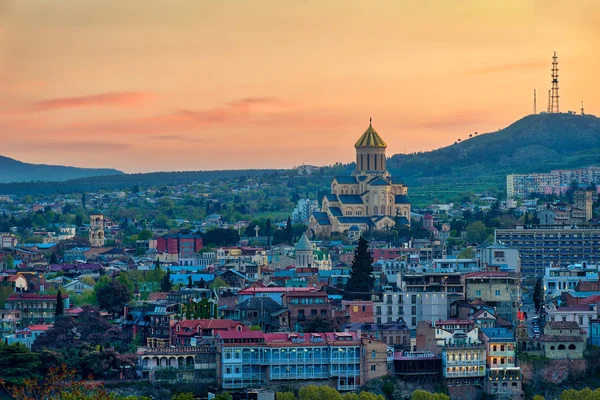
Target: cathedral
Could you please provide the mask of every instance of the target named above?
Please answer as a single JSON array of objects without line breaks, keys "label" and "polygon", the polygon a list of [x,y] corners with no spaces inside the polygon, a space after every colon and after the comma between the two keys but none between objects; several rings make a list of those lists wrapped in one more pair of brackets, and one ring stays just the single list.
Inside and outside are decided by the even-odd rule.
[{"label": "cathedral", "polygon": [[334,232],[363,231],[370,229],[381,230],[394,226],[396,221],[406,225],[410,225],[410,202],[407,196],[407,186],[401,183],[397,178],[392,178],[386,168],[386,159],[385,152],[387,145],[375,130],[370,122],[369,127],[358,140],[355,145],[356,153],[356,169],[350,176],[335,176],[331,183],[331,192],[323,197],[321,211],[312,213],[309,222],[309,228],[316,234],[330,234]]}]

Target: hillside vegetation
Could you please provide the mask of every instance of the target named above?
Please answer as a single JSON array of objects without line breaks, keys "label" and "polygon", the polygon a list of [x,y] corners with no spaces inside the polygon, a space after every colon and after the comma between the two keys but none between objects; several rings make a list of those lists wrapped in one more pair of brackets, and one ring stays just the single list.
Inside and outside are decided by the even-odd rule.
[{"label": "hillside vegetation", "polygon": [[75,167],[25,163],[8,157],[0,156],[0,182],[4,183],[13,182],[50,181],[64,181],[78,178],[122,174],[124,173],[115,169],[108,169],[80,168]]},{"label": "hillside vegetation", "polygon": [[432,185],[448,185],[461,184],[462,188],[504,184],[506,174],[516,173],[547,172],[553,169],[561,169],[574,168],[600,164],[600,119],[591,115],[553,114],[538,114],[527,116],[505,128],[493,133],[475,135],[471,138],[434,151],[409,154],[398,154],[391,157],[388,166],[393,175],[402,177],[409,186],[415,188]]}]

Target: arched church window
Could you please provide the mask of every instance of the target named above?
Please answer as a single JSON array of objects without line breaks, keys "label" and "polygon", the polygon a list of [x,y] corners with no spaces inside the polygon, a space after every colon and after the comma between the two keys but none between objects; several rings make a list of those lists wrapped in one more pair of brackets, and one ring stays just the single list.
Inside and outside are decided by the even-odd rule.
[{"label": "arched church window", "polygon": [[378,207],[376,204],[373,208],[373,211],[375,215],[378,215]]}]

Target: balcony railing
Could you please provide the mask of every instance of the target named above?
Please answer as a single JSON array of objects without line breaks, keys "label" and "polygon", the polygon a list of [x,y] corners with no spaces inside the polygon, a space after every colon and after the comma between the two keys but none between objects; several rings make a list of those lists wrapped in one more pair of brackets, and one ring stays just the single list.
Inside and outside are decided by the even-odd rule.
[{"label": "balcony railing", "polygon": [[342,391],[352,391],[356,390],[360,388],[360,385],[338,385],[337,388],[337,390]]},{"label": "balcony railing", "polygon": [[322,372],[303,372],[281,373],[271,372],[270,379],[324,379],[328,379],[330,376],[329,372],[320,371]]},{"label": "balcony railing", "polygon": [[481,365],[485,365],[487,361],[483,360],[457,360],[451,361],[453,360],[447,360],[445,364],[449,366],[462,366]]},{"label": "balcony railing", "polygon": [[454,372],[446,372],[445,371],[444,376],[450,378],[459,377],[484,377],[485,375],[485,371],[481,370],[483,371],[474,371]]}]

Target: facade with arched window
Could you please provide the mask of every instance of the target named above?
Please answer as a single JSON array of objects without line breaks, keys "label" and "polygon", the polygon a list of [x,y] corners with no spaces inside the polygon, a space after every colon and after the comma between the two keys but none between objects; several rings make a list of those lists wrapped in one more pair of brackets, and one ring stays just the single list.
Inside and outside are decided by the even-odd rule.
[{"label": "facade with arched window", "polygon": [[387,145],[370,124],[368,128],[355,144],[356,154],[356,169],[351,175],[335,176],[331,183],[331,192],[326,194],[322,200],[321,211],[313,213],[309,222],[310,228],[316,233],[344,232],[354,225],[358,226],[362,231],[369,229],[389,229],[397,223],[410,225],[410,202],[407,196],[407,187],[397,178],[391,176],[386,167],[386,158],[385,153]]}]

